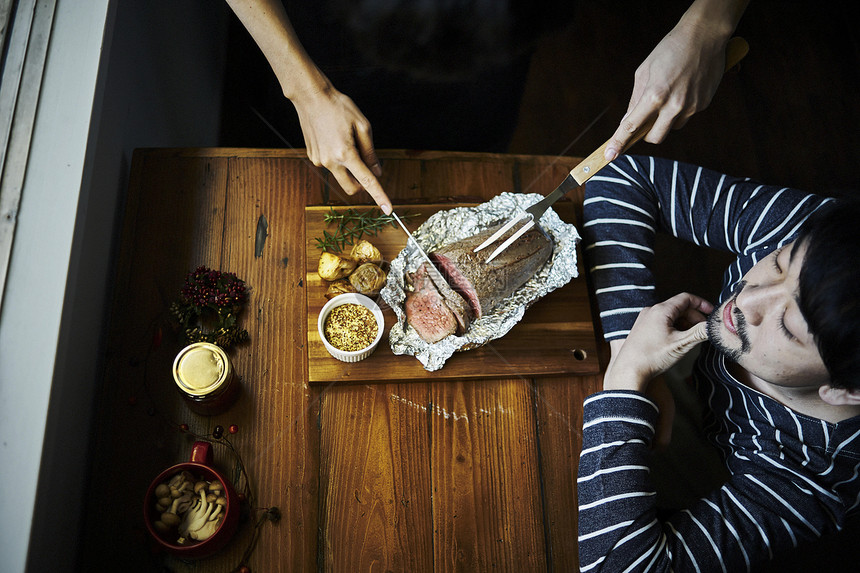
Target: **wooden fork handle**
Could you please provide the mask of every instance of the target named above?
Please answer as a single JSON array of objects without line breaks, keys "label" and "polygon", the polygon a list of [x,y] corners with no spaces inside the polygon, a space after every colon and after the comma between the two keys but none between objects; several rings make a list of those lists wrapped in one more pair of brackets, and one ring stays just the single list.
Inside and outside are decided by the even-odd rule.
[{"label": "wooden fork handle", "polygon": [[[569,172],[580,186],[609,163],[604,154],[607,147],[612,140],[610,138]],[[725,71],[729,70],[739,63],[749,51],[749,44],[742,37],[732,37],[726,45],[726,62]],[[621,153],[625,152],[649,132],[656,121],[656,117],[650,119],[638,128],[622,149]]]}]

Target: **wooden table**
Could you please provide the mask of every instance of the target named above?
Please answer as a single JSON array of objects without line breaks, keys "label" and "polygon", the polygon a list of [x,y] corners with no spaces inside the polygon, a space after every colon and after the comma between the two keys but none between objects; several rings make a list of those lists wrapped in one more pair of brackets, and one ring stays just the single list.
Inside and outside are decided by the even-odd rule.
[{"label": "wooden table", "polygon": [[[429,376],[345,384],[309,384],[307,358],[310,293],[308,240],[305,228],[306,206],[368,202],[367,197],[346,197],[331,177],[310,165],[301,150],[169,149],[137,151],[134,156],[120,249],[103,390],[98,397],[91,477],[80,559],[82,570],[116,569],[150,571],[165,564],[174,571],[231,571],[244,561],[254,571],[568,571],[577,569],[576,468],[581,442],[581,401],[600,386],[599,368],[561,375]],[[252,290],[242,320],[251,341],[230,351],[244,394],[228,412],[210,418],[192,414],[178,395],[171,377],[171,362],[183,343],[168,323],[168,304],[177,298],[186,274],[200,265],[236,273]],[[194,439],[209,439],[219,424],[228,438],[214,441],[215,465],[249,495],[248,512],[236,537],[222,552],[202,562],[184,562],[153,550],[142,521],[143,495],[151,479],[168,466],[187,460]],[[381,181],[398,206],[482,202],[503,191],[548,193],[561,180],[577,159],[456,153],[381,151],[385,173]],[[585,314],[584,344],[601,356],[604,348],[594,340],[587,295],[572,312]],[[268,236],[261,256],[255,256],[255,235],[260,214],[268,221]],[[281,510],[278,523],[262,519],[270,506]],[[573,207],[581,205],[582,189],[572,192]],[[537,317],[551,315],[540,303],[533,308]],[[414,357],[394,357],[413,365]]]}]

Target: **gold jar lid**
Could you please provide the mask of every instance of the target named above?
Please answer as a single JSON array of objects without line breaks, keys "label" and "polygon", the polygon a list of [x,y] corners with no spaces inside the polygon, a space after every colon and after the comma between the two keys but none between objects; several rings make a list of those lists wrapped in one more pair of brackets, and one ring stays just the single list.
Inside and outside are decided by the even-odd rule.
[{"label": "gold jar lid", "polygon": [[231,368],[229,358],[223,349],[216,345],[205,342],[198,342],[185,347],[175,358],[173,366],[173,374],[175,381],[181,390],[192,397],[205,397],[217,392],[231,376]]}]

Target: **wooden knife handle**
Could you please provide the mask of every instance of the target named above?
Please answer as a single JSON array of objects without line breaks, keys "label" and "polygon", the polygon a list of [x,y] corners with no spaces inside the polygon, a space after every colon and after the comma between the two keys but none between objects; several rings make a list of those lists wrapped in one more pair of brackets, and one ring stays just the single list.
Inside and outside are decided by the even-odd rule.
[{"label": "wooden knife handle", "polygon": [[[580,186],[609,163],[604,156],[605,149],[611,141],[611,137],[569,172]],[[732,37],[726,45],[726,72],[735,66],[745,57],[749,50],[749,44],[741,37]],[[653,117],[640,126],[622,149],[621,153],[625,152],[649,132],[657,118]]]}]

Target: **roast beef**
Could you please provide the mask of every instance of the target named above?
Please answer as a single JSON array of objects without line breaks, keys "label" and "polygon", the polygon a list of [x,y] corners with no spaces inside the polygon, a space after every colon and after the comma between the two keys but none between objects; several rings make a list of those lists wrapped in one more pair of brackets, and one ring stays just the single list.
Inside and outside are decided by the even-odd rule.
[{"label": "roast beef", "polygon": [[406,319],[424,340],[430,343],[435,343],[452,334],[462,334],[468,329],[471,319],[471,309],[464,299],[452,289],[438,273],[435,282],[429,274],[424,263],[411,275],[407,276],[412,289],[407,295],[405,303]]},{"label": "roast beef", "polygon": [[477,253],[472,250],[499,228],[493,227],[471,237],[442,247],[429,255],[444,276],[444,280],[431,280],[423,264],[409,278],[413,289],[406,297],[406,319],[426,342],[435,343],[451,334],[461,334],[467,330],[470,320],[491,312],[500,302],[512,294],[544,266],[552,252],[552,242],[540,229],[532,228],[489,264],[485,262],[499,242]]},{"label": "roast beef", "polygon": [[534,227],[519,238],[489,264],[485,262],[496,248],[511,232],[504,236],[496,243],[476,253],[472,251],[499,228],[493,227],[478,234],[458,242],[447,245],[430,254],[431,258],[455,290],[468,301],[476,318],[490,312],[503,300],[512,294],[542,268],[552,253],[552,241],[539,229]]}]

